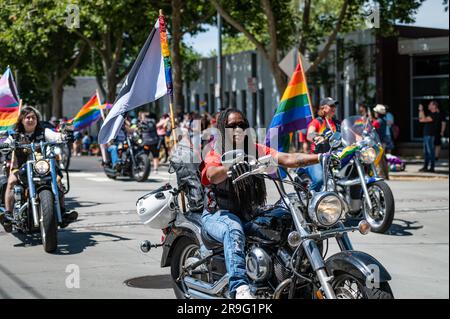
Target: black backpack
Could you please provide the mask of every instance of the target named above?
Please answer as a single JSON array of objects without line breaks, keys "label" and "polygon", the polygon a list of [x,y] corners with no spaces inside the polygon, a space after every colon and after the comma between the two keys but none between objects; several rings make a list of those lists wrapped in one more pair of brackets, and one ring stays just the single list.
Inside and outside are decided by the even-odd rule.
[{"label": "black backpack", "polygon": [[204,206],[205,191],[201,181],[200,170],[201,158],[199,154],[196,155],[189,141],[181,140],[177,145],[171,157],[169,173],[175,172],[177,177],[178,188],[184,192],[188,200],[188,209],[192,212],[202,213]]}]

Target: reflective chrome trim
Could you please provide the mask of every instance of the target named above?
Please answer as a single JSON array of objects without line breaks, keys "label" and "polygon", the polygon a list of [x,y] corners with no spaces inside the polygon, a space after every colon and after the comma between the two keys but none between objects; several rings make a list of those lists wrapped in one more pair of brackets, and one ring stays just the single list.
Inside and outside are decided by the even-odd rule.
[{"label": "reflective chrome trim", "polygon": [[186,277],[184,278],[184,282],[189,289],[191,289],[208,294],[209,295],[217,295],[222,291],[223,291],[228,284],[229,280],[229,277],[226,273],[220,280],[213,284],[207,283],[203,281],[190,277]]}]

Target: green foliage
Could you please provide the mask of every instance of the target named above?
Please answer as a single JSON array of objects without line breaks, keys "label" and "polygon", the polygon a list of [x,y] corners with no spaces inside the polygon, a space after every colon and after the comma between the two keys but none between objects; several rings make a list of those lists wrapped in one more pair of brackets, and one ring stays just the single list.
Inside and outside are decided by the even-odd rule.
[{"label": "green foliage", "polygon": [[[50,100],[52,80],[63,73],[71,64],[75,53],[79,50],[79,39],[70,35],[65,24],[65,11],[53,0],[38,0],[32,1],[17,0],[0,4],[0,53],[0,65],[1,69],[10,64],[12,69],[18,72],[19,76],[18,80],[20,89],[20,94],[26,103],[37,104],[45,104]],[[72,82],[69,76],[65,83]]]}]

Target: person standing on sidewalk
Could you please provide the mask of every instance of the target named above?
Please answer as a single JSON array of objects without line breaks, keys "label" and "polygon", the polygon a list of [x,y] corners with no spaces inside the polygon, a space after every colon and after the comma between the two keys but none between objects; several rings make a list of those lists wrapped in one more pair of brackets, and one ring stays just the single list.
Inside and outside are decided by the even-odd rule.
[{"label": "person standing on sidewalk", "polygon": [[425,116],[424,108],[422,104],[419,105],[419,122],[424,124],[423,138],[424,152],[424,166],[418,171],[423,172],[435,172],[435,137],[438,125],[440,125],[439,117],[440,117],[437,111],[437,101],[431,101],[428,106],[429,114]]},{"label": "person standing on sidewalk", "polygon": [[446,129],[446,116],[444,112],[439,109],[439,106],[437,102],[436,103],[437,113],[439,114],[438,118],[438,122],[436,126],[435,145],[435,160],[438,161],[440,157],[441,150],[442,144],[442,138],[444,137]]}]

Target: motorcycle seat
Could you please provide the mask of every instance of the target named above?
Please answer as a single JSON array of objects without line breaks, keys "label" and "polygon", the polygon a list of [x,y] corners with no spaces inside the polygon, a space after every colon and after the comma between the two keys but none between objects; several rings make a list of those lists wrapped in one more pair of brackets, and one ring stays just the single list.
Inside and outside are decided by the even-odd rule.
[{"label": "motorcycle seat", "polygon": [[223,246],[222,242],[217,241],[208,234],[204,228],[202,228],[201,231],[201,236],[203,243],[208,250],[216,250],[223,247]]}]

